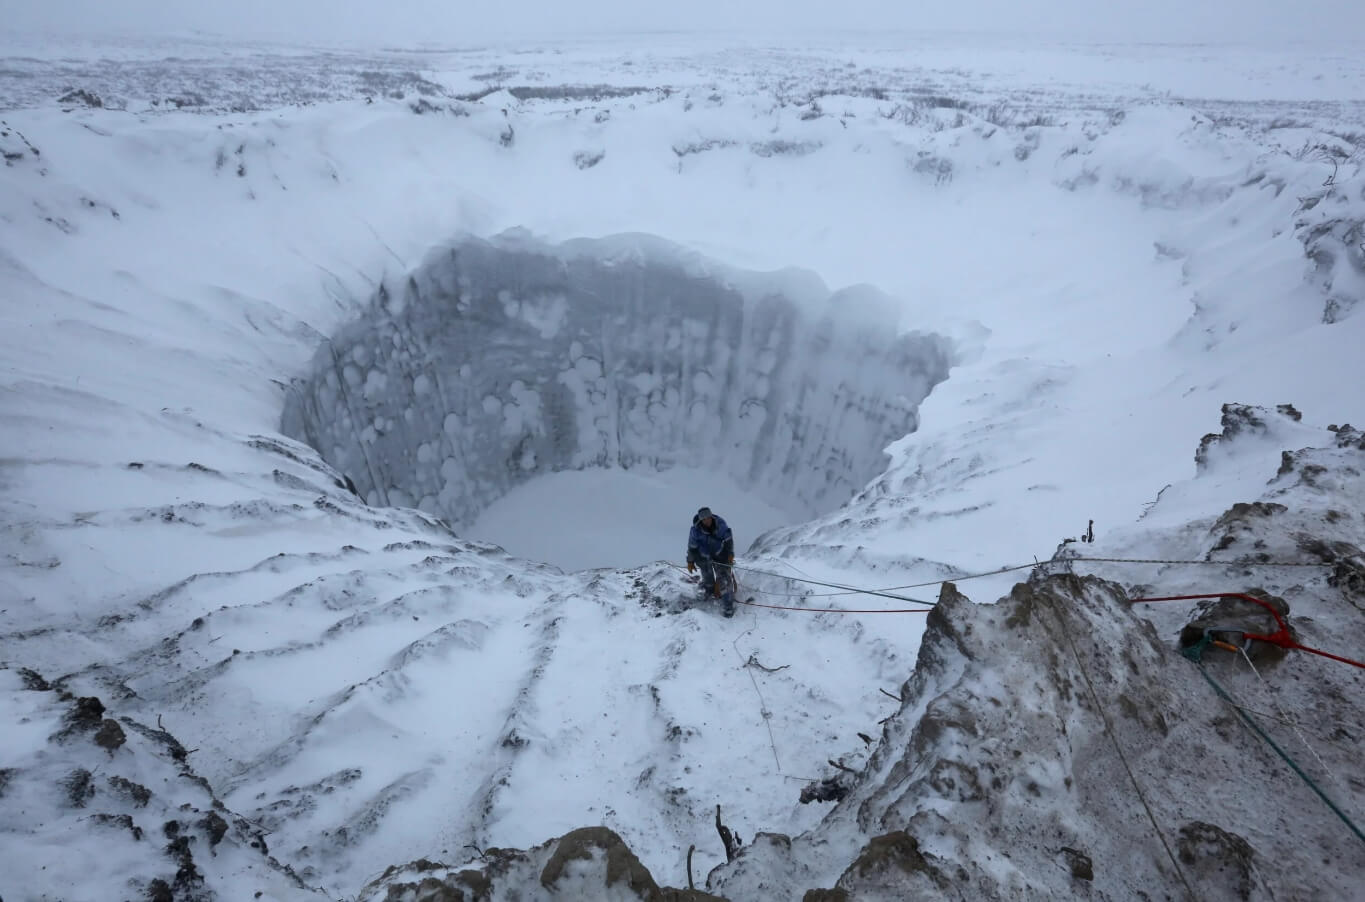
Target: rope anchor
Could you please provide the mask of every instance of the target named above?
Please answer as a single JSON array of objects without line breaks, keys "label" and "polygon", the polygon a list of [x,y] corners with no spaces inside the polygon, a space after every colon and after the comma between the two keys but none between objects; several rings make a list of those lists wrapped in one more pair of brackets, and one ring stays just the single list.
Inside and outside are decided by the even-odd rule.
[{"label": "rope anchor", "polygon": [[[1177,601],[1230,598],[1240,599],[1254,603],[1266,609],[1274,620],[1276,627],[1274,632],[1267,634],[1242,633],[1244,645],[1252,641],[1266,642],[1285,649],[1299,650],[1364,669],[1365,663],[1301,644],[1294,639],[1289,631],[1288,625],[1275,607],[1263,599],[1245,593],[1207,593],[1191,595],[1138,598],[1129,600],[1132,604]],[[1206,641],[1199,644],[1201,649],[1210,643]]]}]

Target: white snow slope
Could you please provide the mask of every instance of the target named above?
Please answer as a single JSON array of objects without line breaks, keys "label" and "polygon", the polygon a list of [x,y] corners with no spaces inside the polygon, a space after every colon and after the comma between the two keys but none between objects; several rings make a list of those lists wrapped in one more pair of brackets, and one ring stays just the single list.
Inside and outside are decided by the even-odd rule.
[{"label": "white snow slope", "polygon": [[[841,508],[766,535],[740,563],[756,570],[862,586],[905,586],[1031,562],[1095,521],[1094,556],[1164,557],[1160,533],[1128,530],[1165,486],[1189,483],[1198,436],[1218,428],[1222,403],[1295,404],[1311,425],[1365,420],[1365,291],[1364,58],[1357,52],[1059,46],[1030,51],[988,43],[869,40],[865,47],[687,47],[658,40],[408,54],[166,44],[66,47],[10,40],[0,79],[0,709],[0,898],[79,900],[204,892],[222,898],[353,898],[388,866],[421,857],[466,862],[487,845],[527,847],[584,824],[617,830],[660,881],[682,886],[689,844],[698,874],[725,860],[711,825],[717,803],[740,834],[813,829],[830,806],[796,802],[803,783],[865,762],[895,693],[914,667],[924,615],[844,615],[747,608],[731,621],[691,599],[676,560],[576,573],[512,557],[425,510],[367,507],[316,451],[281,434],[286,393],[329,337],[457,241],[520,229],[547,245],[632,232],[658,236],[716,278],[818,280],[836,289],[868,282],[897,301],[895,332],[944,336],[953,366],[912,414],[919,429],[889,444],[884,469]],[[1169,495],[1158,510],[1172,529],[1259,497],[1281,449],[1267,444],[1255,463]],[[901,608],[908,604],[744,572],[745,597],[796,607]],[[108,719],[61,724],[68,704],[45,692],[100,697]],[[771,505],[820,493],[799,471],[762,498]],[[1022,571],[962,586],[978,602],[1004,595]],[[104,751],[85,735],[106,720],[123,723],[128,743]],[[836,845],[857,847],[862,826],[842,818]],[[192,827],[195,840],[168,857],[158,849]],[[1157,573],[1125,570],[1119,578],[1160,588]],[[846,859],[811,877],[830,886]],[[797,266],[816,275],[752,276]],[[679,552],[691,510],[676,515]],[[736,521],[744,549],[756,530]]]}]

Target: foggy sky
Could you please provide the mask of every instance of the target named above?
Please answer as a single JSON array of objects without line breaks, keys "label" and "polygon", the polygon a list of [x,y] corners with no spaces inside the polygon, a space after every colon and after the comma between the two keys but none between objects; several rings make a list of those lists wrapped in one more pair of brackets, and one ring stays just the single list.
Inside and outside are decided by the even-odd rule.
[{"label": "foggy sky", "polygon": [[1284,42],[1319,39],[1365,41],[1365,0],[973,0],[641,0],[350,0],[0,0],[0,27],[23,32],[38,30],[69,34],[179,34],[198,30],[224,36],[328,42],[460,45],[487,39],[649,31],[703,31],[737,36],[787,32],[925,30],[1008,32],[1054,38],[1148,41]]}]

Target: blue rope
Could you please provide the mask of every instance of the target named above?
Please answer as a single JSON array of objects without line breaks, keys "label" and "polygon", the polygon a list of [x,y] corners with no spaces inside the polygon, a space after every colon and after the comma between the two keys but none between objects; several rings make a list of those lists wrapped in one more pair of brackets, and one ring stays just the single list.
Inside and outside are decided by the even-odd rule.
[{"label": "blue rope", "polygon": [[1269,745],[1348,827],[1361,841],[1365,843],[1365,834],[1325,793],[1312,779],[1231,697],[1207,672],[1202,661],[1202,653],[1212,640],[1206,631],[1205,635],[1198,644],[1181,650],[1182,654],[1197,664],[1200,672],[1218,695],[1230,704],[1246,724]]}]

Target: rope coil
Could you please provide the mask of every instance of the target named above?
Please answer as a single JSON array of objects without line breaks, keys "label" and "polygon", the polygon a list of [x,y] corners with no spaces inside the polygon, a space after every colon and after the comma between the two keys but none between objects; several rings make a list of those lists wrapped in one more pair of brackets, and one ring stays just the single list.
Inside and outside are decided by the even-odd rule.
[{"label": "rope coil", "polygon": [[1304,645],[1294,640],[1289,631],[1288,626],[1278,611],[1268,601],[1243,593],[1207,593],[1203,594],[1141,598],[1129,600],[1134,604],[1144,603],[1209,599],[1234,598],[1252,602],[1266,609],[1275,621],[1277,629],[1271,634],[1242,634],[1245,641],[1262,641],[1287,649],[1299,650],[1364,669],[1365,663]]}]

